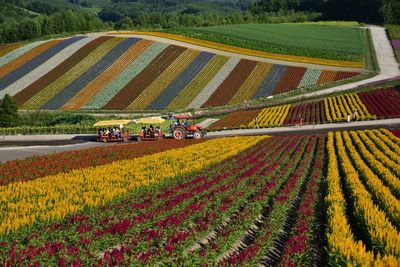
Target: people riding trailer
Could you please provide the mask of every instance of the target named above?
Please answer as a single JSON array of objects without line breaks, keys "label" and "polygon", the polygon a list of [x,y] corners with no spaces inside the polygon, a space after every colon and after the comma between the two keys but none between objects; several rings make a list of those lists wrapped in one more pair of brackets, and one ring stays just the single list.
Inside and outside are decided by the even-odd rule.
[{"label": "people riding trailer", "polygon": [[106,142],[123,141],[125,142],[129,140],[129,133],[127,129],[123,130],[124,125],[128,124],[131,120],[110,120],[108,121],[102,121],[98,122],[93,126],[103,126],[98,129],[97,136],[97,141],[102,142]]},{"label": "people riding trailer", "polygon": [[144,125],[142,126],[137,138],[138,142],[143,141],[160,140],[163,139],[164,135],[159,125],[155,127],[154,128],[153,124],[150,124],[148,128],[146,125]]}]

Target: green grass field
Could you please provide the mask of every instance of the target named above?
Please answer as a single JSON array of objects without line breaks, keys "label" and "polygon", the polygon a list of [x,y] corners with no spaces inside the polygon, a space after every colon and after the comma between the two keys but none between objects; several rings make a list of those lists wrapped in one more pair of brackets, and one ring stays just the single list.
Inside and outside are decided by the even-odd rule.
[{"label": "green grass field", "polygon": [[263,51],[282,54],[351,61],[361,61],[363,56],[363,43],[362,30],[358,28],[346,26],[336,26],[318,25],[301,23],[299,24],[254,24],[232,25],[210,27],[168,30],[168,32],[179,34],[195,38]]},{"label": "green grass field", "polygon": [[387,26],[389,34],[391,39],[400,39],[400,25],[389,25]]}]

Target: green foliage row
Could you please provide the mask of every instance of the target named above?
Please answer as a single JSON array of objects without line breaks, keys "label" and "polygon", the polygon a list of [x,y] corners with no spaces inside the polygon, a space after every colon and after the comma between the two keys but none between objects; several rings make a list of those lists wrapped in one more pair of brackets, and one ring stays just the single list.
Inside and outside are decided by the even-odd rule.
[{"label": "green foliage row", "polygon": [[85,114],[68,113],[62,112],[63,113],[58,112],[40,111],[33,111],[35,112],[24,113],[20,113],[18,123],[19,126],[46,126],[51,127],[49,126],[64,125],[92,125],[99,119],[91,115]]},{"label": "green foliage row", "polygon": [[[99,128],[108,128],[106,127],[102,127],[87,125],[57,125],[53,126],[26,126],[8,127],[4,127],[0,128],[0,135],[24,135],[47,134],[97,134]],[[131,135],[137,134],[141,129],[143,125],[141,124],[128,124],[123,128],[128,130]],[[168,132],[168,126],[170,122],[166,122],[160,125],[161,129],[166,133]],[[147,128],[150,125],[146,125]],[[109,126],[112,127],[112,125]]]},{"label": "green foliage row", "polygon": [[30,126],[8,127],[0,128],[0,135],[25,135],[46,134],[96,134],[99,127],[89,126],[80,126],[68,125],[64,126],[62,125],[60,126]]}]

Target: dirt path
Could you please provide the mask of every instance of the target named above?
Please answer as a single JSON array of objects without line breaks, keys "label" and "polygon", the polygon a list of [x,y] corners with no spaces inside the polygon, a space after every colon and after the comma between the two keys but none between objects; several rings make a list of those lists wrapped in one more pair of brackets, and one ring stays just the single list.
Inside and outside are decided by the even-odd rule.
[{"label": "dirt path", "polygon": [[[59,152],[75,150],[80,150],[95,147],[109,145],[115,145],[113,144],[107,144],[92,142],[86,142],[84,143],[68,145],[58,145],[54,146],[46,145],[40,145],[17,147],[12,146],[8,147],[0,147],[0,162],[5,162],[11,160],[22,159],[33,156],[45,155],[54,153]],[[53,141],[48,141],[49,145]],[[68,144],[68,141],[63,142]],[[11,145],[13,143],[8,143]]]},{"label": "dirt path", "polygon": [[220,119],[207,119],[197,124],[198,125],[203,128],[206,128],[212,124],[219,120]]},{"label": "dirt path", "polygon": [[245,59],[253,60],[258,61],[265,62],[273,64],[279,64],[291,66],[296,66],[310,68],[325,69],[335,71],[355,71],[364,72],[364,69],[356,68],[351,68],[328,66],[324,65],[312,64],[296,62],[280,60],[271,59],[262,57],[252,56],[229,52],[225,51],[202,46],[192,44],[184,42],[173,40],[166,38],[156,36],[136,34],[118,34],[112,32],[108,33],[91,33],[91,35],[96,35],[100,36],[106,34],[111,36],[126,37],[135,37],[154,41],[161,42],[184,47],[196,50],[204,51],[212,53],[229,57]]}]

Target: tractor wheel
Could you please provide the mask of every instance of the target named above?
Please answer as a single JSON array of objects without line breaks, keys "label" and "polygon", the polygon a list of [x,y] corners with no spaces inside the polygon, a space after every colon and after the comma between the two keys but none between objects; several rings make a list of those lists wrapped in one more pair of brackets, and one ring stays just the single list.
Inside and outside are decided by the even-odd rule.
[{"label": "tractor wheel", "polygon": [[173,136],[174,138],[178,140],[181,140],[185,138],[186,134],[184,130],[180,129],[176,129],[175,131],[174,129]]},{"label": "tractor wheel", "polygon": [[193,136],[194,136],[194,139],[201,139],[203,136],[201,132],[195,132]]}]

